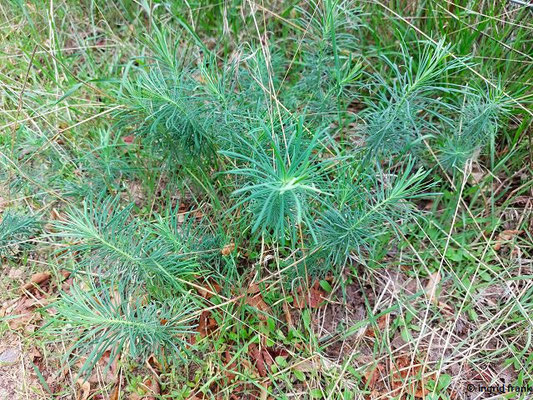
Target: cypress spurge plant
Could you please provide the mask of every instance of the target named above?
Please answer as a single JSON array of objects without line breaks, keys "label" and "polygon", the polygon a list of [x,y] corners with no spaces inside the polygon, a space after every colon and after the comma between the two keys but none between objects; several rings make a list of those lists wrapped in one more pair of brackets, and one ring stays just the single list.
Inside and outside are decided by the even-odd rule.
[{"label": "cypress spurge plant", "polygon": [[408,160],[403,167],[395,171],[385,172],[379,165],[364,167],[358,170],[348,169],[339,178],[338,190],[334,201],[330,201],[318,221],[320,235],[318,243],[320,250],[318,254],[325,258],[326,264],[332,266],[318,272],[322,275],[328,272],[330,268],[342,268],[348,261],[351,256],[356,256],[361,260],[370,255],[374,245],[382,235],[400,231],[400,224],[416,215],[412,201],[419,197],[426,197],[432,195],[429,191],[431,184],[427,183],[428,172],[415,168],[414,160]]},{"label": "cypress spurge plant", "polygon": [[152,147],[181,154],[193,154],[198,155],[212,152],[212,137],[208,127],[209,121],[202,118],[205,111],[203,100],[194,89],[198,85],[192,77],[193,71],[186,69],[176,71],[161,62],[152,63],[150,70],[138,69],[135,80],[129,80],[125,81],[122,88],[123,94],[122,100],[127,106],[127,112],[123,113],[123,124],[129,124],[133,121],[138,120],[136,133],[145,139]]},{"label": "cypress spurge plant", "polygon": [[82,366],[78,372],[82,375],[89,374],[105,352],[110,351],[108,368],[123,353],[135,358],[146,359],[152,354],[161,359],[181,358],[187,353],[185,335],[193,332],[192,322],[189,317],[193,308],[186,295],[161,301],[155,301],[140,290],[123,282],[90,277],[84,281],[84,287],[77,283],[70,288],[68,293],[63,293],[60,302],[56,303],[57,320],[68,320],[68,327],[61,326],[52,330],[57,334],[72,340],[72,344],[65,355],[65,359],[71,363],[82,361]]},{"label": "cypress spurge plant", "polygon": [[446,170],[462,169],[467,160],[475,158],[490,142],[491,164],[493,164],[494,146],[495,137],[500,127],[502,119],[510,112],[510,99],[502,94],[501,89],[487,88],[473,90],[469,92],[460,110],[459,116],[454,125],[455,131],[446,136],[438,149],[440,163]]},{"label": "cypress spurge plant", "polygon": [[[153,353],[160,357],[180,357],[185,354],[184,335],[191,333],[191,312],[200,305],[187,283],[193,274],[209,275],[207,271],[201,269],[199,255],[207,250],[194,241],[203,241],[200,233],[184,226],[184,230],[179,230],[176,224],[176,209],[169,209],[168,216],[157,216],[157,223],[148,225],[132,215],[133,204],[122,209],[117,198],[106,197],[87,200],[81,210],[74,208],[67,212],[65,220],[55,222],[55,237],[67,240],[78,258],[75,271],[82,279],[67,292],[62,294],[60,302],[53,304],[57,311],[55,321],[65,321],[71,326],[65,333],[77,338],[66,356],[69,362],[84,358],[83,366],[80,372],[89,372],[105,351],[111,349],[110,363],[123,353],[133,357],[146,357]],[[58,330],[65,334],[61,325]]]},{"label": "cypress spurge plant", "polygon": [[308,232],[316,238],[313,208],[317,208],[329,194],[325,188],[327,166],[331,161],[320,160],[321,134],[319,133],[308,139],[303,129],[303,119],[291,126],[285,127],[283,133],[273,132],[266,126],[259,130],[252,131],[249,136],[240,140],[240,151],[222,151],[221,153],[237,161],[239,167],[225,172],[235,176],[238,187],[233,193],[238,199],[234,207],[245,206],[246,218],[250,220],[252,234],[259,232],[285,244],[286,237],[296,242],[299,226],[304,223]]},{"label": "cypress spurge plant", "polygon": [[308,123],[312,120],[319,123],[326,123],[332,120],[346,109],[347,105],[356,97],[356,90],[351,90],[360,76],[362,65],[354,61],[358,56],[360,39],[365,28],[365,24],[363,19],[365,15],[361,7],[356,7],[351,1],[333,1],[317,2],[312,1],[296,8],[302,16],[294,21],[305,34],[302,39],[300,49],[302,65],[299,78],[287,95],[287,103],[304,110],[307,116]]},{"label": "cypress spurge plant", "polygon": [[95,268],[99,273],[129,281],[133,284],[143,282],[156,286],[168,286],[178,289],[182,287],[179,278],[184,277],[196,270],[198,266],[193,260],[186,258],[175,252],[171,251],[173,243],[169,242],[167,236],[155,235],[145,227],[143,222],[131,217],[132,204],[122,209],[118,203],[118,198],[109,198],[89,199],[85,202],[83,210],[73,209],[67,213],[67,220],[58,222],[56,228],[58,232],[55,236],[75,240],[71,245],[71,249],[88,255],[79,263],[91,269]]},{"label": "cypress spurge plant", "polygon": [[368,107],[365,111],[366,123],[365,132],[367,146],[374,152],[385,152],[385,154],[398,154],[413,146],[432,135],[437,135],[442,126],[451,125],[452,121],[450,114],[458,110],[454,102],[444,100],[442,96],[449,96],[464,90],[464,88],[447,80],[448,76],[462,69],[467,61],[466,59],[451,59],[449,55],[450,47],[442,40],[436,45],[429,43],[419,43],[420,49],[417,60],[411,55],[406,44],[402,44],[399,57],[394,59],[387,56],[380,57],[385,68],[390,68],[392,77],[385,78],[380,74],[373,74],[368,88],[374,96],[367,98]]},{"label": "cypress spurge plant", "polygon": [[[259,245],[308,256],[305,271],[313,277],[339,272],[354,260],[373,259],[376,243],[395,233],[400,237],[409,220],[420,216],[415,201],[432,195],[436,181],[432,168],[438,164],[448,169],[461,166],[496,135],[509,106],[501,91],[476,91],[462,79],[469,59],[449,56],[453,48],[444,41],[407,43],[401,39],[398,49],[363,57],[358,45],[364,35],[366,14],[351,1],[324,1],[296,8],[291,24],[307,33],[296,46],[281,46],[275,35],[221,49],[208,50],[156,26],[147,46],[147,55],[129,64],[115,93],[119,107],[116,126],[100,133],[100,170],[107,183],[101,196],[88,196],[81,207],[70,207],[65,220],[56,222],[55,238],[63,240],[76,255],[75,268],[80,282],[60,299],[56,321],[70,324],[72,336],[80,337],[68,356],[88,358],[83,371],[88,371],[108,347],[113,346],[113,359],[122,353],[139,358],[151,353],[179,360],[187,356],[182,344],[195,321],[193,310],[207,305],[196,293],[198,278],[205,279],[219,267],[224,235],[245,247],[243,254],[255,253]],[[191,204],[206,204],[205,219],[178,218],[178,206],[168,208],[163,215],[144,215],[133,205],[122,206],[120,198],[108,196],[118,185],[111,184],[128,169],[116,160],[118,137],[133,133],[141,138],[142,154],[160,162],[161,171],[177,179],[172,184],[186,194]],[[356,114],[353,106],[355,101],[365,109]],[[438,159],[428,156],[427,144]],[[293,270],[282,279],[295,277]]]},{"label": "cypress spurge plant", "polygon": [[0,217],[0,257],[6,257],[13,254],[17,250],[27,247],[33,236],[34,236],[39,232],[41,224],[37,217],[14,212],[10,210],[6,210]]}]

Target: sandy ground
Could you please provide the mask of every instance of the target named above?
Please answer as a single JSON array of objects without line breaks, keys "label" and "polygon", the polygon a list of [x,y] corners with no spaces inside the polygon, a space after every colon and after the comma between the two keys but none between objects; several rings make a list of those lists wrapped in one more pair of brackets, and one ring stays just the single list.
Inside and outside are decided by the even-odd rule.
[{"label": "sandy ground", "polygon": [[31,389],[31,381],[28,367],[32,368],[30,363],[25,360],[23,356],[23,351],[21,342],[18,336],[9,332],[5,332],[0,339],[0,400],[19,400],[35,399],[39,398]]}]

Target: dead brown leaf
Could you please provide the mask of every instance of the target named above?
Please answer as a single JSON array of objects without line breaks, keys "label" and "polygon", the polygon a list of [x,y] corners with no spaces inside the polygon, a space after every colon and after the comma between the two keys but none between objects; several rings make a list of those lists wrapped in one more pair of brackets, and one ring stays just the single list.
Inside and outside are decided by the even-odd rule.
[{"label": "dead brown leaf", "polygon": [[49,272],[43,272],[39,273],[33,274],[29,282],[22,286],[21,289],[22,292],[29,290],[35,287],[44,283],[50,279],[51,275]]},{"label": "dead brown leaf", "polygon": [[251,284],[250,284],[246,292],[248,294],[254,294],[259,293],[260,289],[258,284],[257,283],[253,283]]},{"label": "dead brown leaf", "polygon": [[263,348],[263,349],[261,352],[262,357],[266,365],[270,368],[274,363],[274,359],[270,353],[267,348]]},{"label": "dead brown leaf", "polygon": [[230,254],[234,251],[235,247],[235,243],[229,243],[222,248],[221,253],[222,255],[226,256]]},{"label": "dead brown leaf", "polygon": [[250,356],[254,362],[260,376],[263,377],[267,376],[267,372],[262,352],[258,348],[257,344],[253,343],[249,345],[249,352]]},{"label": "dead brown leaf", "polygon": [[205,281],[205,286],[199,286],[197,289],[198,293],[203,297],[207,299],[209,299],[215,295],[220,293],[222,288],[219,284],[210,279]]},{"label": "dead brown leaf", "polygon": [[[96,366],[92,372],[91,376],[87,379],[89,383],[94,384],[109,384],[117,381],[118,371],[118,359],[121,357],[116,357],[110,364],[111,350],[107,349],[97,363]],[[85,359],[79,361],[78,366],[81,368],[85,361]]]},{"label": "dead brown leaf", "polygon": [[119,400],[119,393],[120,389],[119,385],[116,385],[113,391],[112,390],[110,397],[109,395],[109,400]]},{"label": "dead brown leaf", "polygon": [[226,376],[230,382],[234,379],[236,375],[231,371],[235,371],[236,365],[235,361],[231,363],[231,356],[228,350],[226,350],[225,353],[226,372],[225,373]]},{"label": "dead brown leaf", "polygon": [[158,379],[156,379],[152,377],[145,380],[143,384],[148,390],[149,391],[149,395],[144,397],[144,400],[155,400],[157,396],[161,394],[160,386],[157,380]]},{"label": "dead brown leaf", "polygon": [[271,314],[271,309],[264,301],[261,294],[259,293],[252,297],[248,297],[246,300],[246,304],[259,310],[260,311],[257,315],[260,320],[266,320],[267,318],[268,317],[264,314]]},{"label": "dead brown leaf", "polygon": [[154,354],[151,354],[146,361],[149,367],[155,372],[159,374],[163,369],[163,367],[159,361],[157,359]]},{"label": "dead brown leaf", "polygon": [[436,291],[439,284],[441,280],[441,276],[440,272],[436,271],[438,272],[432,273],[429,277],[429,279],[425,287],[425,291],[427,295],[435,305],[438,305],[439,301],[438,297],[436,295]]},{"label": "dead brown leaf", "polygon": [[37,359],[42,358],[42,355],[36,347],[32,347],[28,354],[32,362],[36,360]]},{"label": "dead brown leaf", "polygon": [[471,180],[473,184],[477,184],[481,183],[484,178],[485,178],[487,174],[482,171],[472,171],[470,175]]},{"label": "dead brown leaf", "polygon": [[434,202],[433,200],[427,200],[422,204],[424,204],[423,209],[427,211],[429,211],[433,208]]},{"label": "dead brown leaf", "polygon": [[65,215],[60,212],[55,208],[52,208],[50,212],[50,220],[54,220],[63,221],[66,219]]},{"label": "dead brown leaf", "polygon": [[207,336],[213,332],[217,327],[217,324],[214,318],[211,317],[211,312],[207,310],[206,310],[202,312],[200,316],[197,330],[201,337],[203,337]]},{"label": "dead brown leaf", "polygon": [[297,370],[301,372],[313,372],[320,371],[322,367],[319,359],[315,357],[310,359],[299,362],[293,365],[292,369]]},{"label": "dead brown leaf", "polygon": [[[389,314],[385,314],[377,318],[377,329],[382,332],[386,329],[388,322],[388,318]],[[376,332],[375,331],[375,327],[373,326],[369,326],[365,332],[365,336],[370,337],[375,337]]]},{"label": "dead brown leaf", "polygon": [[287,324],[287,325],[290,329],[293,325],[292,316],[291,316],[288,304],[286,301],[283,301],[282,305],[283,311]]},{"label": "dead brown leaf", "polygon": [[[64,213],[62,213],[55,208],[52,208],[50,212],[49,220],[52,221],[65,221],[66,217]],[[52,223],[47,223],[46,225],[46,229],[52,232],[57,232],[57,230],[56,226]]]},{"label": "dead brown leaf", "polygon": [[122,138],[124,142],[124,143],[128,144],[132,144],[133,143],[135,138],[134,135],[127,135]]},{"label": "dead brown leaf", "polygon": [[78,387],[76,393],[76,400],[87,400],[90,394],[90,388],[91,390],[90,384],[89,382],[80,378],[76,382]]},{"label": "dead brown leaf", "polygon": [[415,397],[424,399],[427,393],[426,384],[428,380],[433,379],[434,373],[419,380],[417,376],[421,371],[421,365],[412,365],[412,359],[407,355],[400,355],[395,360],[395,365],[391,365],[391,378],[390,380],[394,395],[398,395],[402,391],[406,392]]},{"label": "dead brown leaf", "polygon": [[497,237],[496,242],[493,246],[493,249],[498,252],[501,248],[504,242],[510,241],[513,237],[522,233],[522,231],[520,230],[503,230]]},{"label": "dead brown leaf", "polygon": [[41,314],[32,312],[36,306],[40,306],[40,303],[31,298],[21,296],[13,306],[6,310],[6,314],[11,314],[14,318],[10,318],[7,322],[10,328],[14,330],[24,328],[26,332],[34,332],[36,323],[42,319]]},{"label": "dead brown leaf", "polygon": [[326,295],[325,291],[321,288],[318,281],[315,281],[311,288],[307,291],[300,287],[297,289],[297,293],[293,297],[293,307],[301,309],[307,306],[311,308],[319,308],[322,302],[326,299]]},{"label": "dead brown leaf", "polygon": [[200,210],[196,210],[194,213],[194,217],[198,219],[200,219],[204,217],[206,215]]},{"label": "dead brown leaf", "polygon": [[379,363],[376,365],[370,365],[366,370],[364,375],[365,381],[367,385],[370,389],[376,389],[376,384],[378,380],[379,377],[382,376],[385,370],[385,366],[383,364]]}]

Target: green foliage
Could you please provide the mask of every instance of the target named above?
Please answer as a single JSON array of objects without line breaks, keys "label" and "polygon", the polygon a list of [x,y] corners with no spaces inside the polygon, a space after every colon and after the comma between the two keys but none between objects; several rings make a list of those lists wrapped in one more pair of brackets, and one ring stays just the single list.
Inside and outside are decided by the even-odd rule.
[{"label": "green foliage", "polygon": [[99,198],[85,200],[83,210],[73,208],[67,214],[67,220],[56,222],[57,236],[72,239],[77,242],[71,245],[72,251],[77,251],[85,256],[80,265],[110,277],[119,278],[132,284],[144,283],[155,288],[167,286],[176,289],[183,289],[179,279],[200,271],[195,259],[175,251],[185,247],[185,243],[180,243],[180,237],[166,235],[169,228],[162,224],[155,225],[155,229],[150,229],[137,219],[130,216],[133,204],[121,209],[117,198]]},{"label": "green foliage", "polygon": [[91,278],[85,281],[90,287],[84,288],[75,283],[67,293],[63,293],[61,301],[55,304],[57,312],[56,321],[67,320],[70,328],[61,328],[57,333],[65,337],[71,337],[75,340],[65,355],[66,361],[75,362],[84,358],[80,374],[84,375],[90,372],[106,351],[110,350],[108,367],[124,352],[135,358],[140,357],[144,359],[154,353],[160,360],[164,357],[180,357],[186,353],[184,335],[190,333],[192,328],[187,318],[192,311],[190,302],[184,297],[163,301],[149,300],[132,287],[121,282],[107,281]]},{"label": "green foliage", "polygon": [[456,111],[455,103],[445,101],[442,96],[456,93],[465,89],[446,81],[446,77],[464,67],[466,59],[449,59],[450,47],[442,39],[438,44],[426,43],[419,43],[418,55],[417,59],[410,55],[407,45],[402,42],[400,56],[395,59],[385,56],[380,57],[386,67],[391,69],[391,76],[386,78],[379,74],[374,74],[369,89],[377,97],[369,97],[368,109],[365,111],[367,123],[365,129],[367,146],[374,152],[400,153],[418,144],[430,135],[438,135],[439,129],[452,123],[448,113]]},{"label": "green foliage", "polygon": [[493,143],[501,123],[501,119],[509,112],[509,99],[503,96],[500,90],[486,88],[482,90],[479,89],[468,94],[463,106],[460,110],[460,119],[454,124],[454,132],[449,134],[446,138],[440,149],[440,162],[443,167],[449,170],[456,168],[462,169],[467,160],[474,158],[476,154],[480,152],[487,143]]},{"label": "green foliage", "polygon": [[201,270],[200,263],[207,268],[214,259],[207,247],[214,242],[205,230],[201,231],[188,220],[178,224],[177,210],[171,209],[169,217],[157,216],[157,222],[147,225],[131,215],[133,205],[121,209],[118,198],[87,199],[82,210],[74,208],[67,212],[66,219],[55,223],[56,236],[74,241],[70,246],[71,251],[77,252],[79,258],[74,272],[89,278],[75,286],[56,303],[58,314],[55,320],[68,322],[73,328],[70,334],[81,335],[67,356],[72,363],[81,357],[87,357],[83,364],[82,372],[88,372],[108,348],[112,348],[111,361],[124,352],[132,357],[147,356],[154,353],[158,356],[181,355],[184,350],[180,338],[191,329],[190,323],[181,322],[197,304],[186,283],[193,273],[202,273],[206,277],[210,272]]},{"label": "green foliage", "polygon": [[[54,30],[53,38],[45,31],[53,57],[44,57],[40,47],[29,41],[19,48],[26,56],[37,50],[29,65],[8,61],[0,69],[5,80],[1,91],[7,105],[1,126],[12,133],[0,138],[0,175],[15,197],[40,210],[61,210],[43,244],[55,250],[53,262],[71,270],[75,283],[52,305],[56,313],[49,329],[76,342],[66,356],[70,363],[85,359],[81,373],[88,373],[109,348],[111,361],[119,357],[141,359],[153,353],[173,364],[191,356],[184,347],[185,336],[195,329],[201,309],[209,307],[221,330],[221,349],[242,346],[234,357],[245,357],[243,342],[274,339],[288,347],[310,350],[304,357],[310,360],[337,335],[335,331],[327,340],[313,336],[311,312],[301,313],[306,335],[292,327],[287,333],[273,315],[265,325],[254,316],[250,327],[239,319],[255,307],[239,304],[244,283],[262,281],[275,265],[275,284],[284,285],[283,295],[272,290],[263,297],[275,314],[294,292],[284,293],[289,286],[333,275],[318,282],[333,300],[347,273],[360,265],[375,268],[385,259],[392,265],[411,263],[417,275],[421,260],[429,259],[422,273],[453,264],[454,279],[462,284],[465,260],[478,254],[475,249],[451,248],[460,237],[462,247],[482,239],[455,232],[475,226],[483,234],[496,231],[497,225],[486,225],[488,192],[483,187],[457,184],[455,171],[477,161],[495,177],[527,154],[526,132],[531,116],[523,106],[519,115],[516,103],[528,98],[518,79],[531,74],[530,40],[524,21],[502,24],[503,6],[479,6],[483,15],[456,4],[452,11],[438,2],[423,2],[397,14],[393,2],[362,3],[349,0],[261,3],[239,1],[141,2],[122,0],[115,5],[94,1],[90,7],[52,4],[50,16],[36,14],[32,7],[17,3],[23,31],[39,38],[41,25]],[[39,228],[36,218],[5,212],[0,223],[0,256],[32,241]],[[319,371],[300,371],[282,357],[275,357],[273,368],[286,386],[321,378]],[[412,341],[419,321],[397,318],[395,324],[406,341]],[[68,11],[76,9],[85,23],[54,33],[59,19],[71,22]],[[334,384],[308,390],[313,397],[334,396],[345,368]],[[511,181],[509,192],[526,195],[531,184]],[[215,281],[228,292],[199,294]],[[443,373],[434,390],[445,390],[451,383]],[[465,187],[460,203],[451,188]],[[200,383],[195,382],[183,397],[191,397]],[[491,214],[499,199],[491,192]],[[473,306],[463,311],[480,319]],[[202,388],[208,392],[213,382],[210,376]],[[198,374],[215,370],[205,363]],[[360,379],[365,371],[349,372]],[[132,183],[142,187],[133,195]],[[445,193],[431,202],[436,191]],[[505,206],[513,200],[501,197]]]},{"label": "green foliage", "polygon": [[[436,180],[421,164],[434,164],[423,150],[422,143],[439,144],[439,163],[447,168],[461,165],[496,134],[499,118],[505,111],[503,96],[493,91],[486,96],[461,83],[460,75],[470,64],[467,58],[449,56],[453,48],[444,41],[408,43],[400,40],[399,52],[385,51],[372,58],[376,68],[371,69],[356,57],[367,29],[365,12],[348,1],[328,1],[295,8],[294,26],[306,32],[298,46],[279,48],[277,38],[240,44],[229,57],[220,56],[222,49],[206,50],[194,33],[192,42],[162,24],[145,39],[148,54],[129,63],[116,93],[118,132],[100,131],[100,144],[90,165],[99,172],[109,193],[119,188],[114,183],[128,174],[128,164],[123,164],[117,150],[121,134],[136,134],[149,155],[162,155],[162,165],[172,177],[177,168],[183,187],[193,183],[192,197],[198,202],[209,202],[216,211],[205,222],[183,217],[173,207],[149,220],[136,215],[134,205],[122,207],[118,198],[88,196],[82,209],[71,207],[65,221],[56,223],[56,237],[71,241],[70,250],[81,254],[75,270],[102,277],[88,292],[78,287],[61,300],[60,317],[66,321],[74,319],[69,310],[78,310],[77,325],[87,327],[94,325],[91,338],[78,342],[80,351],[94,347],[97,356],[112,340],[134,357],[165,347],[187,329],[169,323],[150,330],[145,323],[157,324],[156,303],[163,313],[173,308],[168,299],[194,306],[199,300],[188,291],[187,283],[220,270],[220,232],[252,247],[262,238],[267,245],[310,254],[304,270],[312,276],[323,276],[340,270],[355,258],[373,258],[378,243],[385,243],[394,233],[401,234],[403,223],[418,216],[415,200],[433,195],[430,191]],[[357,149],[351,143],[353,120],[360,120],[365,144]],[[357,117],[348,109],[358,101],[366,107]],[[216,234],[208,227],[214,223],[222,227]],[[90,314],[102,315],[103,320],[93,321]],[[109,294],[118,290],[118,302]],[[191,27],[187,25],[184,34],[191,35]],[[144,303],[132,299],[145,297]],[[467,98],[462,106],[458,98]]]},{"label": "green foliage", "polygon": [[78,181],[74,181],[66,177],[65,184],[70,195],[84,197],[93,195],[93,193],[98,193],[107,192],[111,194],[115,193],[121,190],[122,182],[134,176],[135,167],[125,152],[126,145],[118,134],[114,134],[111,129],[101,129],[96,132],[97,145],[90,151],[80,157],[76,162],[80,169],[90,171],[94,178],[89,181],[82,180]]},{"label": "green foliage", "polygon": [[283,128],[283,134],[272,132],[265,126],[260,132],[254,131],[246,138],[241,139],[241,152],[224,151],[223,154],[239,162],[238,168],[225,172],[237,176],[238,188],[233,193],[240,197],[235,207],[245,204],[251,223],[251,233],[258,231],[284,243],[286,238],[290,236],[295,243],[299,228],[302,222],[315,238],[312,207],[318,207],[328,193],[324,191],[326,168],[330,161],[324,162],[319,159],[320,134],[316,134],[311,140],[306,140],[303,128],[303,123],[301,119],[297,124]]},{"label": "green foliage", "polygon": [[289,98],[289,104],[304,109],[308,120],[314,119],[325,122],[335,116],[339,109],[344,109],[356,95],[353,86],[359,77],[362,64],[354,62],[353,53],[358,52],[361,33],[366,27],[363,19],[365,15],[362,8],[354,6],[352,1],[335,1],[319,2],[312,1],[301,7],[296,7],[302,16],[294,21],[305,32],[300,49],[302,66],[300,77],[290,92],[293,98]]},{"label": "green foliage", "polygon": [[0,256],[7,256],[18,250],[28,247],[30,239],[37,234],[41,225],[39,219],[34,216],[30,216],[10,211],[5,211],[0,222]]},{"label": "green foliage", "polygon": [[148,72],[140,68],[135,81],[127,81],[123,86],[124,96],[122,100],[128,107],[128,111],[125,115],[122,124],[131,124],[133,118],[139,121],[139,126],[136,131],[140,136],[147,137],[151,145],[172,150],[182,150],[181,154],[188,152],[197,155],[212,152],[213,140],[207,125],[209,121],[202,117],[205,110],[202,99],[194,89],[196,85],[192,76],[192,71],[185,70],[178,73],[174,71],[166,71],[164,66],[155,63]]},{"label": "green foliage", "polygon": [[401,222],[413,216],[414,207],[411,201],[421,196],[429,196],[428,190],[430,186],[425,181],[429,174],[420,169],[415,171],[413,162],[409,161],[403,168],[391,173],[385,174],[381,168],[369,168],[357,171],[347,171],[346,175],[339,184],[339,193],[336,197],[337,203],[330,203],[318,222],[320,234],[318,243],[323,247],[318,254],[326,258],[327,264],[337,266],[344,266],[352,254],[356,254],[361,258],[372,250],[373,244],[377,242],[380,236],[387,234],[392,230],[399,231]]}]

